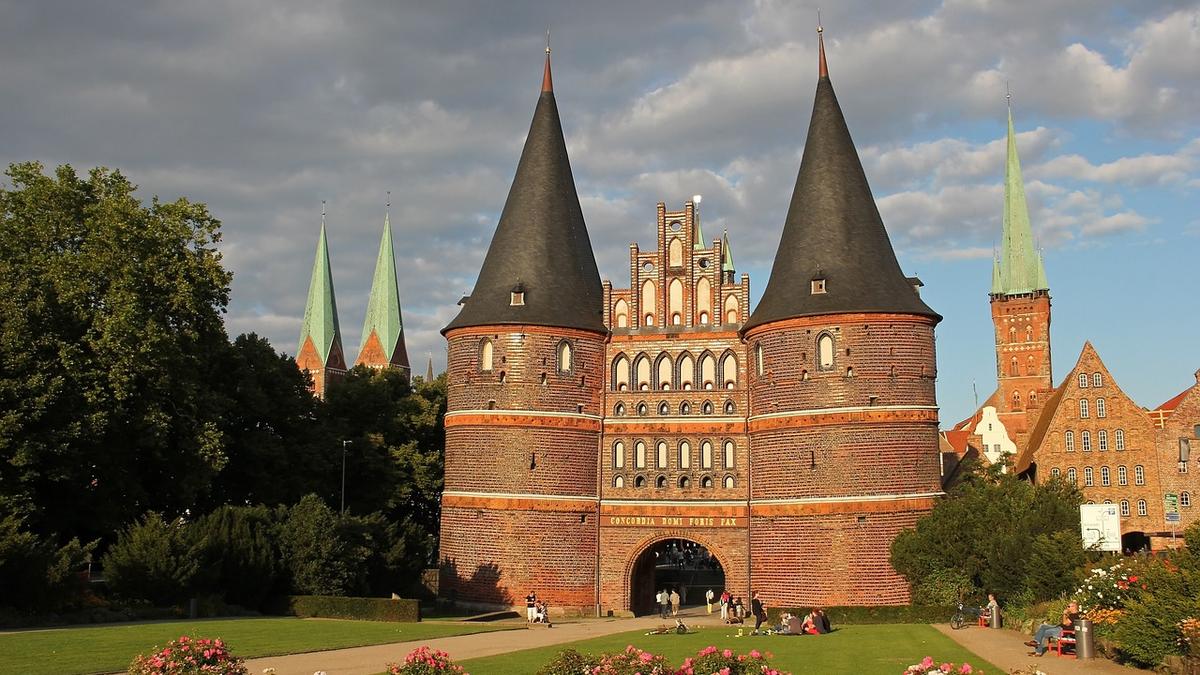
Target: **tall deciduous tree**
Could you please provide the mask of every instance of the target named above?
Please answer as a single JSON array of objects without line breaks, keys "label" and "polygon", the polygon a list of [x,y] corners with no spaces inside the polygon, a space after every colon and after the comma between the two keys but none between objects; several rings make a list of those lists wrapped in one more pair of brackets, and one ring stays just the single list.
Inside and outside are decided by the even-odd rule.
[{"label": "tall deciduous tree", "polygon": [[135,196],[135,187],[119,172],[96,168],[83,179],[68,165],[47,176],[39,163],[13,164],[7,172],[12,188],[0,190],[0,408],[0,510],[24,514],[38,531],[105,536],[149,509],[175,513],[193,504],[226,462],[219,419],[220,401],[209,386],[227,343],[221,315],[229,299],[230,274],[221,266],[219,224],[203,205],[183,199],[145,204]]}]

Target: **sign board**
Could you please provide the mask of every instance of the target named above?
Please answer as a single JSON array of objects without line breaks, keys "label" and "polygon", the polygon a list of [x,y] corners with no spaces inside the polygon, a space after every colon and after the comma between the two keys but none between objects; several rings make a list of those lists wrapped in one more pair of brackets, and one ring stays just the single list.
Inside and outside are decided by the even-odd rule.
[{"label": "sign board", "polygon": [[1167,523],[1177,523],[1181,522],[1181,514],[1177,512],[1172,513],[1165,513],[1165,519]]},{"label": "sign board", "polygon": [[1081,532],[1084,549],[1091,550],[1121,552],[1121,537],[1120,518],[1118,506],[1111,504],[1085,504],[1080,506],[1080,514]]},{"label": "sign board", "polygon": [[1166,493],[1164,497],[1164,512],[1168,514],[1179,514],[1178,503],[1178,495],[1175,493]]}]

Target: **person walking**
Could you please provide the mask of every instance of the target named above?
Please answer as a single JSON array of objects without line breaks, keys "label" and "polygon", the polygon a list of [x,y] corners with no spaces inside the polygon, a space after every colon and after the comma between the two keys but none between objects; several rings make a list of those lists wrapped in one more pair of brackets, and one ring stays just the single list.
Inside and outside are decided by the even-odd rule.
[{"label": "person walking", "polygon": [[729,616],[729,608],[731,600],[731,597],[728,590],[723,590],[720,596],[720,611],[722,622],[728,622]]},{"label": "person walking", "polygon": [[756,590],[752,595],[751,611],[755,618],[755,626],[752,634],[757,635],[760,627],[767,619],[766,607],[759,596],[759,594]]},{"label": "person walking", "polygon": [[658,597],[660,606],[660,618],[668,618],[668,616],[670,605],[670,594],[665,588],[659,593]]},{"label": "person walking", "polygon": [[712,606],[715,596],[714,590],[710,588],[706,591],[705,597],[706,601],[706,609],[708,614],[711,614],[713,610]]},{"label": "person walking", "polygon": [[531,591],[525,598],[527,611],[527,622],[532,624],[535,620],[537,615],[536,606],[537,608],[537,597],[535,592]]},{"label": "person walking", "polygon": [[671,590],[670,596],[671,615],[677,617],[680,603],[680,596],[677,590]]}]

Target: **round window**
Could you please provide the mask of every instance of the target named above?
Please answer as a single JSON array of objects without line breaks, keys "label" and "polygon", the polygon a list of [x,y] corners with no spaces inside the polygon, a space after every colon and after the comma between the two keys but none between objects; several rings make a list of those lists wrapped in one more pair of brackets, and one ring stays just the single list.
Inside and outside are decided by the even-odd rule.
[{"label": "round window", "polygon": [[701,258],[698,262],[699,266],[703,269],[707,269],[708,265],[708,259],[706,258]]},{"label": "round window", "polygon": [[643,266],[643,272],[650,273],[654,271],[654,264],[650,262],[646,262]]},{"label": "round window", "polygon": [[670,223],[670,229],[675,232],[679,231],[681,227],[680,221],[676,220]]}]

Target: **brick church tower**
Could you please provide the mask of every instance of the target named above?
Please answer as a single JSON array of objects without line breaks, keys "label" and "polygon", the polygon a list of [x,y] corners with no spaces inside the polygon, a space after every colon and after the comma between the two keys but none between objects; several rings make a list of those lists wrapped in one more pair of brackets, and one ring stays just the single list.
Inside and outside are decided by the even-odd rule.
[{"label": "brick church tower", "polygon": [[362,343],[355,365],[364,365],[374,368],[396,368],[408,375],[411,369],[405,345],[391,228],[389,215],[385,215],[385,221],[362,332]]},{"label": "brick church tower", "polygon": [[895,536],[931,510],[940,493],[934,328],[941,318],[918,297],[915,280],[906,279],[895,256],[829,78],[822,39],[815,101],[802,161],[771,275],[761,300],[741,332],[750,351],[749,410],[752,587],[778,606],[902,604],[909,601],[908,585],[889,565],[889,547]]},{"label": "brick church tower", "polygon": [[528,591],[541,589],[557,607],[592,607],[596,602],[598,543],[598,451],[601,435],[601,388],[607,330],[602,320],[602,288],[574,183],[552,86],[548,47],[542,89],[510,191],[472,294],[463,299],[461,312],[443,331],[448,343],[448,403],[440,547],[442,595],[481,605],[515,605]]},{"label": "brick church tower", "polygon": [[347,372],[339,327],[332,276],[326,239],[325,216],[323,208],[321,226],[296,358],[297,366],[303,371],[308,371],[313,380],[313,394],[323,398],[329,385],[341,378]]},{"label": "brick church tower", "polygon": [[990,301],[995,330],[998,388],[989,401],[1010,434],[1021,436],[1029,432],[1026,411],[1036,409],[1053,388],[1050,341],[1051,298],[1041,255],[1034,247],[1010,108],[1008,113],[1007,152],[1001,253],[994,260]]}]

